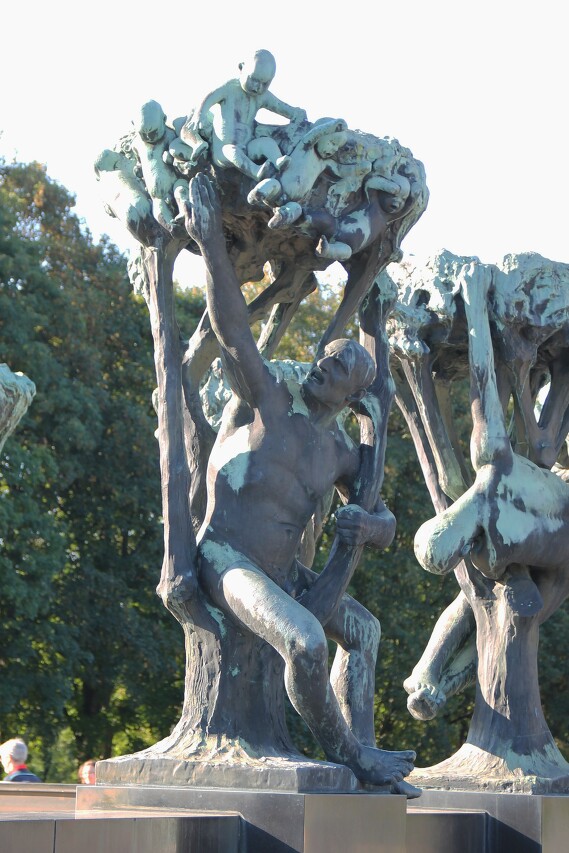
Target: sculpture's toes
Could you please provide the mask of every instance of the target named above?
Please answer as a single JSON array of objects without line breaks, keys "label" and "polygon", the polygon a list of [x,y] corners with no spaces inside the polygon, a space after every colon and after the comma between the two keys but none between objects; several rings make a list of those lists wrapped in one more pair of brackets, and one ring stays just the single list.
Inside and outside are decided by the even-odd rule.
[{"label": "sculpture's toes", "polygon": [[403,780],[392,783],[391,788],[392,793],[404,795],[408,799],[412,799],[420,797],[422,793],[422,789],[411,784],[408,781]]}]

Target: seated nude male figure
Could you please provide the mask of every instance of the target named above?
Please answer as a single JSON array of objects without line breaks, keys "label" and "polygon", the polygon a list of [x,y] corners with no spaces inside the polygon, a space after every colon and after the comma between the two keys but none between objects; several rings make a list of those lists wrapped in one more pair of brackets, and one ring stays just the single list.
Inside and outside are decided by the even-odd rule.
[{"label": "seated nude male figure", "polygon": [[[342,409],[362,398],[375,373],[375,364],[363,347],[352,341],[333,341],[302,384],[279,382],[259,353],[249,327],[246,305],[226,250],[219,202],[209,179],[201,173],[190,182],[190,203],[186,208],[186,229],[200,247],[207,268],[207,304],[212,326],[219,342],[224,369],[234,395],[227,405],[208,467],[208,501],[205,519],[198,538],[199,581],[216,605],[236,623],[255,633],[276,649],[285,662],[285,684],[292,704],[314,733],[329,760],[348,766],[361,782],[398,785],[413,770],[414,751],[390,752],[374,748],[373,717],[374,666],[379,638],[379,623],[360,605],[345,595],[326,629],[302,603],[302,594],[313,584],[315,576],[296,557],[302,533],[322,497],[335,485],[345,494],[359,470],[359,452],[335,419]],[[393,539],[396,522],[380,500],[373,515],[352,504],[338,512],[337,530],[343,540],[355,545],[367,542],[385,548]],[[329,678],[326,634],[338,642],[340,649]]]}]

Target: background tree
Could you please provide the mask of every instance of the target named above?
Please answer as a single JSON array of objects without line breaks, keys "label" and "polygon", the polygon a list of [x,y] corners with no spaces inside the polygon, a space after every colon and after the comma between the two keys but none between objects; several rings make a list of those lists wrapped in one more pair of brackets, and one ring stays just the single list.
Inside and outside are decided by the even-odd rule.
[{"label": "background tree", "polygon": [[36,404],[2,454],[0,488],[0,726],[2,739],[19,732],[29,739],[48,779],[59,734],[68,726],[72,734],[70,747],[76,761],[146,744],[172,722],[173,708],[181,699],[180,670],[183,652],[177,626],[160,605],[154,593],[160,556],[159,482],[151,395],[154,384],[152,355],[145,306],[130,291],[124,258],[104,239],[98,246],[71,210],[74,199],[63,187],[48,179],[42,166],[2,163],[0,171],[0,359],[34,376],[37,388]]}]

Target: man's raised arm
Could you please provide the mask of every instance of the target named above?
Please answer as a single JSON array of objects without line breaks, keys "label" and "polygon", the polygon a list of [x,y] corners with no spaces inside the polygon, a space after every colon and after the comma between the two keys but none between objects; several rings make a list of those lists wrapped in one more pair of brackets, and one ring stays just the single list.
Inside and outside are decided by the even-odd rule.
[{"label": "man's raised arm", "polygon": [[250,329],[247,307],[227,251],[222,226],[221,206],[213,184],[206,175],[200,173],[190,180],[189,191],[190,205],[186,209],[185,225],[188,233],[199,246],[206,265],[207,283],[207,305],[212,327],[220,344],[224,366],[228,373],[228,379],[233,391],[253,406],[266,385],[270,375],[259,353]]}]

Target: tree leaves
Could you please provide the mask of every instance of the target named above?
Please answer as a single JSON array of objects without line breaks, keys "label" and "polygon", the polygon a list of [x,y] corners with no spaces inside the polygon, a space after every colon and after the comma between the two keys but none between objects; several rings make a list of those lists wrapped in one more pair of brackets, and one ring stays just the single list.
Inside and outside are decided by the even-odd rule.
[{"label": "tree leaves", "polygon": [[149,741],[166,734],[181,700],[182,634],[154,593],[161,562],[160,488],[151,396],[154,385],[153,357],[145,305],[130,293],[125,260],[106,240],[97,245],[71,211],[74,197],[48,178],[40,165],[0,164],[0,360],[34,378],[38,390],[33,406],[6,445],[0,463],[0,723],[2,739],[22,732],[40,747],[45,770],[49,768],[53,746],[65,725],[72,729],[77,762],[85,757],[109,755],[118,731],[124,744],[125,720],[139,719]]}]

